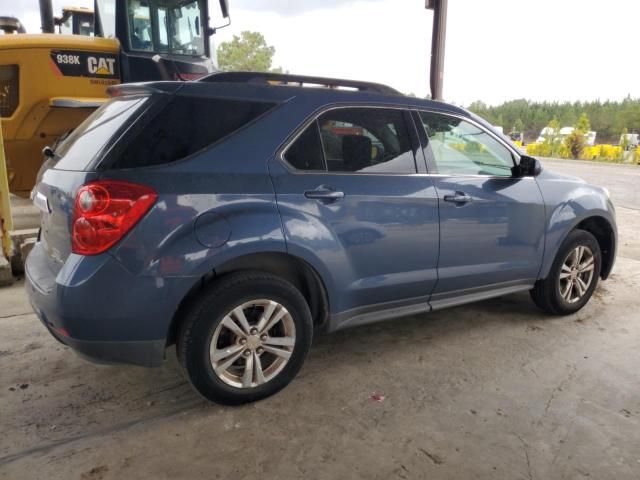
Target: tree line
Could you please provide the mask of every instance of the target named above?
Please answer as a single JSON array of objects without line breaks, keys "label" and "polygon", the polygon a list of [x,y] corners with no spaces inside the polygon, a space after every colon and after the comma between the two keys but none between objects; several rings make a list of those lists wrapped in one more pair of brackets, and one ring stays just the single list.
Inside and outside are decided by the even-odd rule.
[{"label": "tree line", "polygon": [[[493,124],[503,127],[506,134],[512,131],[522,132],[526,142],[535,141],[544,127],[549,126],[552,121],[556,120],[560,127],[576,126],[583,115],[587,117],[592,130],[597,132],[596,142],[617,144],[623,131],[634,133],[640,133],[640,100],[628,97],[621,101],[559,102],[536,102],[523,99],[509,101],[497,106],[490,106],[481,101],[472,102],[468,109],[483,117]],[[224,71],[241,71],[282,72],[282,68],[273,66],[275,48],[267,43],[263,35],[258,32],[244,31],[237,35],[233,35],[232,40],[220,44],[217,49],[218,67]]]},{"label": "tree line", "polygon": [[597,132],[597,143],[618,143],[621,134],[626,128],[629,133],[640,133],[640,99],[633,99],[628,97],[621,101],[555,102],[536,102],[523,99],[509,101],[497,106],[490,106],[481,101],[474,102],[467,108],[486,119],[493,124],[504,127],[505,134],[513,130],[523,132],[526,141],[534,141],[543,129],[555,118],[562,127],[575,125],[583,114],[587,115],[592,130]]}]

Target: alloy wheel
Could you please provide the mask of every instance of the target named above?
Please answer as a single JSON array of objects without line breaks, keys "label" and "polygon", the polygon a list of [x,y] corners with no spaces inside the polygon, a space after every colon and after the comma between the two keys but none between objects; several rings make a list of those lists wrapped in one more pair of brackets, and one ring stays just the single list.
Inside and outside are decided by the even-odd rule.
[{"label": "alloy wheel", "polygon": [[576,303],[584,297],[592,283],[595,266],[595,258],[592,250],[588,247],[580,244],[569,252],[562,265],[558,283],[560,296],[566,302],[570,304]]},{"label": "alloy wheel", "polygon": [[238,305],[225,315],[213,333],[210,346],[210,361],[216,376],[228,385],[239,388],[254,388],[271,380],[281,372],[289,361],[294,349],[296,337],[294,321],[287,309],[279,303],[268,299],[257,299]]}]

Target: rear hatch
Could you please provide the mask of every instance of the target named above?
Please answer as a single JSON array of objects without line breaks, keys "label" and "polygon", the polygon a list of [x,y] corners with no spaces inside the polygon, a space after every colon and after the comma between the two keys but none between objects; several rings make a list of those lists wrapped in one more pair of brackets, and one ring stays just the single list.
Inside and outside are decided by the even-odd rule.
[{"label": "rear hatch", "polygon": [[46,161],[38,175],[38,179],[32,195],[35,204],[41,211],[41,226],[40,241],[48,254],[57,264],[62,264],[71,252],[71,227],[73,219],[76,191],[84,184],[98,178],[97,166],[113,147],[151,102],[151,97],[138,95],[114,98],[98,109],[81,124],[65,139],[58,144],[54,151],[54,156]]}]

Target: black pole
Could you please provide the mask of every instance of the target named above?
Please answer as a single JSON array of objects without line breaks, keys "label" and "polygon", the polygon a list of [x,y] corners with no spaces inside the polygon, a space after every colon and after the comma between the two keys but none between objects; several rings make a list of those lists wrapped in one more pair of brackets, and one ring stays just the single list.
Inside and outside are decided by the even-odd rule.
[{"label": "black pole", "polygon": [[431,52],[430,79],[431,99],[443,100],[443,80],[445,49],[447,10],[448,0],[432,0],[427,3],[427,9],[431,5],[434,11],[433,22]]},{"label": "black pole", "polygon": [[41,24],[42,33],[55,33],[55,27],[53,13],[53,9],[51,0],[40,0],[39,3],[40,8]]}]

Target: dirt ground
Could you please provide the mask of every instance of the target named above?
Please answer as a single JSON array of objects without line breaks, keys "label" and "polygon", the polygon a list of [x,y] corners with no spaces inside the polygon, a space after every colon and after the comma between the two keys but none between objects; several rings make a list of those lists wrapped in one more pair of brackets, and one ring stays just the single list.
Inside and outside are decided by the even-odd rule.
[{"label": "dirt ground", "polygon": [[448,310],[339,332],[317,338],[308,360],[297,379],[280,394],[256,404],[233,408],[205,403],[180,375],[173,350],[163,368],[149,369],[126,366],[101,366],[88,363],[54,340],[31,312],[21,283],[0,290],[0,479],[256,478],[381,479],[403,478],[456,479],[638,479],[640,473],[640,216],[625,181],[637,171],[615,166],[584,167],[574,164],[548,162],[550,168],[592,174],[609,187],[618,206],[620,251],[612,279],[600,283],[593,300],[578,314],[563,318],[547,317],[535,308],[525,293]]}]

